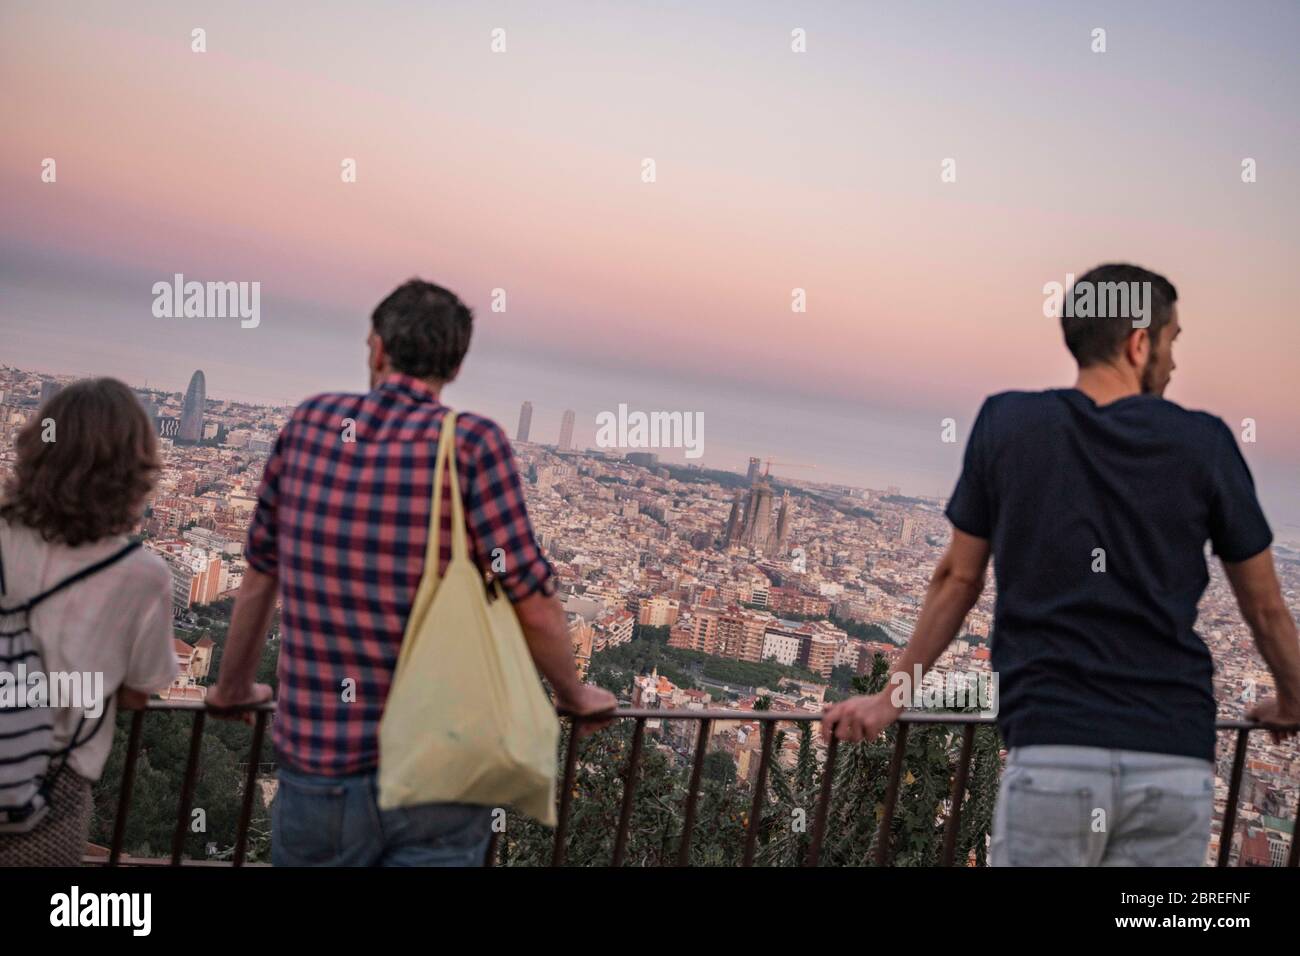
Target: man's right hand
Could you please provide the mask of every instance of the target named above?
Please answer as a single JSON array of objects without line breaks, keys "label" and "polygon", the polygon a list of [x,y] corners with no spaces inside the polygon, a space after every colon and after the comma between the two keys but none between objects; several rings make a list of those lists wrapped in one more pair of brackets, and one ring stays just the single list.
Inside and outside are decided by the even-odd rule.
[{"label": "man's right hand", "polygon": [[[580,684],[571,696],[557,697],[556,706],[559,711],[575,717],[582,717],[612,712],[617,706],[617,699],[614,694],[602,688],[588,684]],[[612,717],[603,720],[583,721],[575,721],[579,739],[611,725]]]},{"label": "man's right hand", "polygon": [[[1277,744],[1295,735],[1300,724],[1300,704],[1285,705],[1278,698],[1269,698],[1259,702],[1246,714],[1247,718],[1270,726],[1269,732],[1273,742]],[[1290,725],[1289,729],[1271,729],[1279,725],[1284,728]]]}]

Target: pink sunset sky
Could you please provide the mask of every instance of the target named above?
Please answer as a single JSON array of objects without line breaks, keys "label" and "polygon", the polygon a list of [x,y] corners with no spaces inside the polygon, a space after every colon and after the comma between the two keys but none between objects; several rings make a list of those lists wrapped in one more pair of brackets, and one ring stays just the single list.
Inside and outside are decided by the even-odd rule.
[{"label": "pink sunset sky", "polygon": [[[7,2],[0,12],[0,72],[4,86],[2,362],[55,373],[104,374],[179,390],[201,366],[212,397],[292,403],[318,390],[362,388],[368,312],[396,283],[418,274],[453,288],[476,309],[475,347],[448,401],[499,417],[512,433],[520,401],[535,402],[534,439],[553,442],[563,408],[578,410],[578,442],[593,441],[596,414],[620,404],[706,413],[706,466],[740,468],[748,454],[818,463],[799,477],[946,495],[958,473],[961,447],[940,443],[940,419],[955,418],[962,438],[984,394],[1071,383],[1074,367],[1043,307],[1043,286],[1103,261],[1133,261],[1165,273],[1179,288],[1182,332],[1169,399],[1239,422],[1254,417],[1259,441],[1244,447],[1280,537],[1300,537],[1300,418],[1295,399],[1300,336],[1291,312],[1299,298],[1300,88],[1291,47],[1300,19],[1294,4],[894,4],[882,9],[843,3],[337,3],[111,4]],[[151,285],[180,271],[189,279],[261,282],[262,324],[154,318]],[[791,313],[791,289],[806,289],[807,313]],[[492,289],[506,289],[508,311],[491,312]],[[343,159],[357,160],[357,183],[341,182]],[[57,183],[41,182],[43,159],[57,161]],[[192,29],[206,30],[207,53],[191,51]],[[793,29],[806,30],[807,53],[791,51]],[[1242,183],[1244,158],[1256,160],[1258,181]],[[955,159],[957,182],[940,181],[944,159]],[[1106,53],[1092,52],[1094,28],[1106,29]],[[657,182],[641,181],[643,159],[655,160]],[[505,30],[506,52],[491,51],[495,28]]]}]

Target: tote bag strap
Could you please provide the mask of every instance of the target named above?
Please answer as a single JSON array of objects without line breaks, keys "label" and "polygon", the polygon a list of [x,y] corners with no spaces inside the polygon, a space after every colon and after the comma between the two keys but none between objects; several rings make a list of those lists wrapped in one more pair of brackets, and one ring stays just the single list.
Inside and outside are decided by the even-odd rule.
[{"label": "tote bag strap", "polygon": [[[450,470],[450,478],[452,513],[452,561],[468,561],[467,528],[459,479],[455,437],[456,415],[455,411],[448,411],[440,438],[440,444],[445,433],[447,449],[443,457],[444,467]],[[439,507],[442,494],[438,494]]]},{"label": "tote bag strap", "polygon": [[465,539],[466,531],[462,497],[459,485],[455,449],[456,412],[448,410],[441,425],[433,479],[431,513],[428,533],[424,569],[424,576],[435,587],[439,581],[440,549],[440,537],[442,513],[442,491],[444,476],[449,468],[452,512],[452,561],[468,560],[468,549]]},{"label": "tote bag strap", "polygon": [[417,638],[416,622],[423,617],[437,591],[441,576],[439,572],[440,555],[441,506],[443,479],[449,461],[451,469],[451,487],[453,522],[452,529],[452,562],[469,559],[465,539],[463,508],[456,469],[455,450],[456,412],[448,410],[440,427],[431,494],[431,515],[428,528],[424,568],[413,602],[396,664],[395,675],[401,673]]}]

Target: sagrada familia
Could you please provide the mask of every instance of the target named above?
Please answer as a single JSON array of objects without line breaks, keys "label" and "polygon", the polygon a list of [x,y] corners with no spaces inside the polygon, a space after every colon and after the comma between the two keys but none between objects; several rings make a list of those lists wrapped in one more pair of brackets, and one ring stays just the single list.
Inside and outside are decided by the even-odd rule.
[{"label": "sagrada familia", "polygon": [[793,505],[789,491],[784,492],[778,515],[773,519],[773,490],[767,476],[756,476],[747,495],[739,489],[735,492],[723,540],[724,547],[744,547],[771,557],[781,554],[789,538]]}]

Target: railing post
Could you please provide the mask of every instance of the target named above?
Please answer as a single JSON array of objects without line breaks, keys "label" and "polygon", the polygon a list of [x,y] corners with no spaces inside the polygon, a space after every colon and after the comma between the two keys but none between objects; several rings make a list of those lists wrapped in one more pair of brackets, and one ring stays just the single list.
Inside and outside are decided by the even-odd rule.
[{"label": "railing post", "polygon": [[554,868],[563,865],[566,848],[567,831],[574,783],[578,734],[578,718],[570,718],[570,735],[567,748],[563,782],[561,791],[557,825],[554,840],[551,864]]},{"label": "railing post", "polygon": [[875,864],[882,867],[888,865],[890,857],[890,832],[900,781],[903,760],[909,728],[909,722],[900,721],[897,725],[896,742],[890,765],[884,808],[876,837]]},{"label": "railing post", "polygon": [[1229,859],[1235,825],[1240,787],[1245,761],[1249,730],[1248,728],[1241,728],[1237,732],[1227,805],[1220,836],[1220,845],[1217,866],[1226,867]]},{"label": "railing post", "polygon": [[815,816],[812,838],[804,864],[808,867],[818,867],[833,786],[836,755],[838,742],[833,733],[827,744],[827,750],[821,783],[820,794]]},{"label": "railing post", "polygon": [[757,836],[764,800],[775,722],[774,718],[762,721],[761,750],[760,761],[750,813],[746,829],[746,839],[742,864],[745,868],[752,866],[755,857]]},{"label": "railing post", "polygon": [[611,865],[616,868],[622,865],[626,849],[643,744],[645,721],[645,717],[637,717],[635,723],[631,752],[625,778],[625,784],[616,839]]},{"label": "railing post", "polygon": [[695,824],[698,796],[701,784],[702,770],[708,743],[711,721],[706,718],[700,721],[684,817],[684,823],[678,858],[678,865],[684,867],[689,865],[689,858],[692,835]]},{"label": "railing post", "polygon": [[1292,837],[1290,843],[1287,865],[1290,869],[1300,866],[1300,797],[1298,797],[1296,812],[1293,823]]},{"label": "railing post", "polygon": [[946,867],[953,866],[956,843],[959,834],[962,808],[966,789],[976,727],[974,723],[966,723],[964,727],[963,739],[957,772],[954,777],[950,800],[951,808],[945,826],[941,865]]},{"label": "railing post", "polygon": [[173,838],[171,865],[180,866],[196,781],[206,714],[205,710],[196,710],[192,725],[189,752],[178,809],[176,826]]},{"label": "railing post", "polygon": [[232,863],[233,867],[241,867],[245,859],[257,778],[266,722],[268,715],[266,711],[260,710],[256,713],[251,746],[250,758],[245,783],[245,791],[243,797],[237,826],[236,841]]},{"label": "railing post", "polygon": [[125,834],[125,827],[132,794],[136,765],[140,750],[144,709],[139,709],[132,713],[127,752],[125,759],[113,832],[108,865],[117,866],[120,860]]}]

